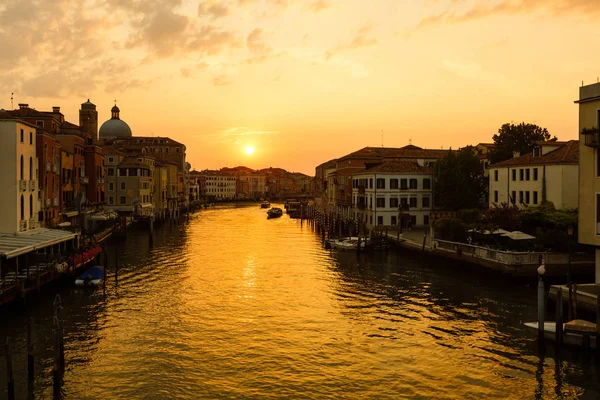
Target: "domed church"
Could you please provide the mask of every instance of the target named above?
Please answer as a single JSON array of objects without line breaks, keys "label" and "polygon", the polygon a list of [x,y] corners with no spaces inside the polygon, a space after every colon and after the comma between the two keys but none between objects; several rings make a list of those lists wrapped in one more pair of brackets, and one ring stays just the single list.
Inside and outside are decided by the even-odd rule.
[{"label": "domed church", "polygon": [[128,138],[132,137],[132,132],[128,124],[119,118],[120,110],[116,105],[111,109],[111,119],[103,123],[99,130],[99,139],[109,140],[117,138]]}]

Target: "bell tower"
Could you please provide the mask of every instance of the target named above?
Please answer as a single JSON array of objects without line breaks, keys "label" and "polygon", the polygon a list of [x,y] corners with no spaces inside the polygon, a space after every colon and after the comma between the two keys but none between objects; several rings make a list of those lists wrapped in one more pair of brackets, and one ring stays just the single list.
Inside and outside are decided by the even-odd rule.
[{"label": "bell tower", "polygon": [[79,125],[87,132],[91,133],[92,137],[92,143],[95,144],[98,142],[98,113],[96,110],[96,105],[90,102],[89,98],[86,102],[81,104],[81,108],[79,111]]}]

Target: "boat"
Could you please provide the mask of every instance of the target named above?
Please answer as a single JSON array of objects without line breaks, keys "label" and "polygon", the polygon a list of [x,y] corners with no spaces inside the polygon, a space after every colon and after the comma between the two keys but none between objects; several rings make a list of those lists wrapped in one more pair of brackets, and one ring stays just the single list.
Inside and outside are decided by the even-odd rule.
[{"label": "boat", "polygon": [[262,208],[268,208],[270,207],[270,203],[267,201],[263,201],[260,206]]},{"label": "boat", "polygon": [[267,214],[269,219],[273,218],[277,218],[282,216],[283,215],[283,211],[282,209],[277,207],[274,207],[267,211]]},{"label": "boat", "polygon": [[[563,343],[570,346],[580,347],[584,347],[584,342],[583,335],[580,333],[564,331],[563,335]],[[597,345],[595,333],[596,324],[587,321],[575,320],[570,323],[576,322],[579,325],[587,326],[590,333],[589,342],[590,347],[595,349]],[[552,341],[556,341],[556,322],[552,321],[545,321],[543,326],[544,332],[544,339]],[[538,321],[533,322],[528,322],[524,323],[525,327],[529,328],[529,330],[538,332]],[[568,323],[563,323],[563,329],[565,329]]]},{"label": "boat", "polygon": [[[339,249],[344,250],[354,250],[358,249],[359,237],[347,237],[342,239],[329,239],[328,243],[330,247]],[[361,238],[360,247],[361,249],[365,249],[368,244],[368,239]]]},{"label": "boat", "polygon": [[96,287],[102,284],[104,280],[105,274],[104,266],[96,265],[91,267],[85,272],[75,279],[75,285],[79,287]]}]

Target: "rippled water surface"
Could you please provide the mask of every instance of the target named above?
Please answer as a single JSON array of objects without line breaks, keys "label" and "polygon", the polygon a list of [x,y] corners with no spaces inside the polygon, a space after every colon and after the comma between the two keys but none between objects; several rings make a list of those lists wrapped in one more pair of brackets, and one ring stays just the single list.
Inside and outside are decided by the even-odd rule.
[{"label": "rippled water surface", "polygon": [[[523,329],[522,322],[536,319],[535,282],[516,282],[472,271],[459,264],[449,264],[405,251],[363,255],[325,250],[310,227],[286,216],[270,221],[258,206],[234,207],[215,207],[193,215],[190,220],[166,225],[155,231],[152,245],[147,232],[134,231],[108,245],[111,270],[106,292],[80,292],[69,288],[59,289],[64,305],[67,367],[63,390],[66,399],[155,399],[244,398],[389,399],[407,398],[466,399],[497,398],[596,398],[599,381],[594,363],[580,353],[565,352],[557,362],[553,349],[539,350],[531,333]],[[29,316],[36,322],[36,398],[51,398],[52,334],[52,293],[48,293],[24,311],[1,315],[0,340],[11,337],[15,343],[15,371],[18,399],[27,397],[25,334]],[[6,396],[4,357],[0,369],[1,396]],[[114,274],[116,258],[119,265],[117,278]]]}]

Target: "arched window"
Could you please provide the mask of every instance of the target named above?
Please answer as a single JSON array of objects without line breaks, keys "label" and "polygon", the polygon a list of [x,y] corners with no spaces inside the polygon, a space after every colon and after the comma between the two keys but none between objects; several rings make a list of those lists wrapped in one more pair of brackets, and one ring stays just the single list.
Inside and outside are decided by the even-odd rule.
[{"label": "arched window", "polygon": [[24,160],[23,155],[21,155],[20,160],[20,179],[23,180],[24,178]]},{"label": "arched window", "polygon": [[33,164],[32,157],[30,157],[29,162],[29,179],[32,180],[33,180]]},{"label": "arched window", "polygon": [[33,218],[33,196],[34,195],[30,194],[29,203],[29,211],[30,218]]},{"label": "arched window", "polygon": [[20,212],[21,220],[24,220],[24,197],[25,196],[21,195],[20,200]]}]

